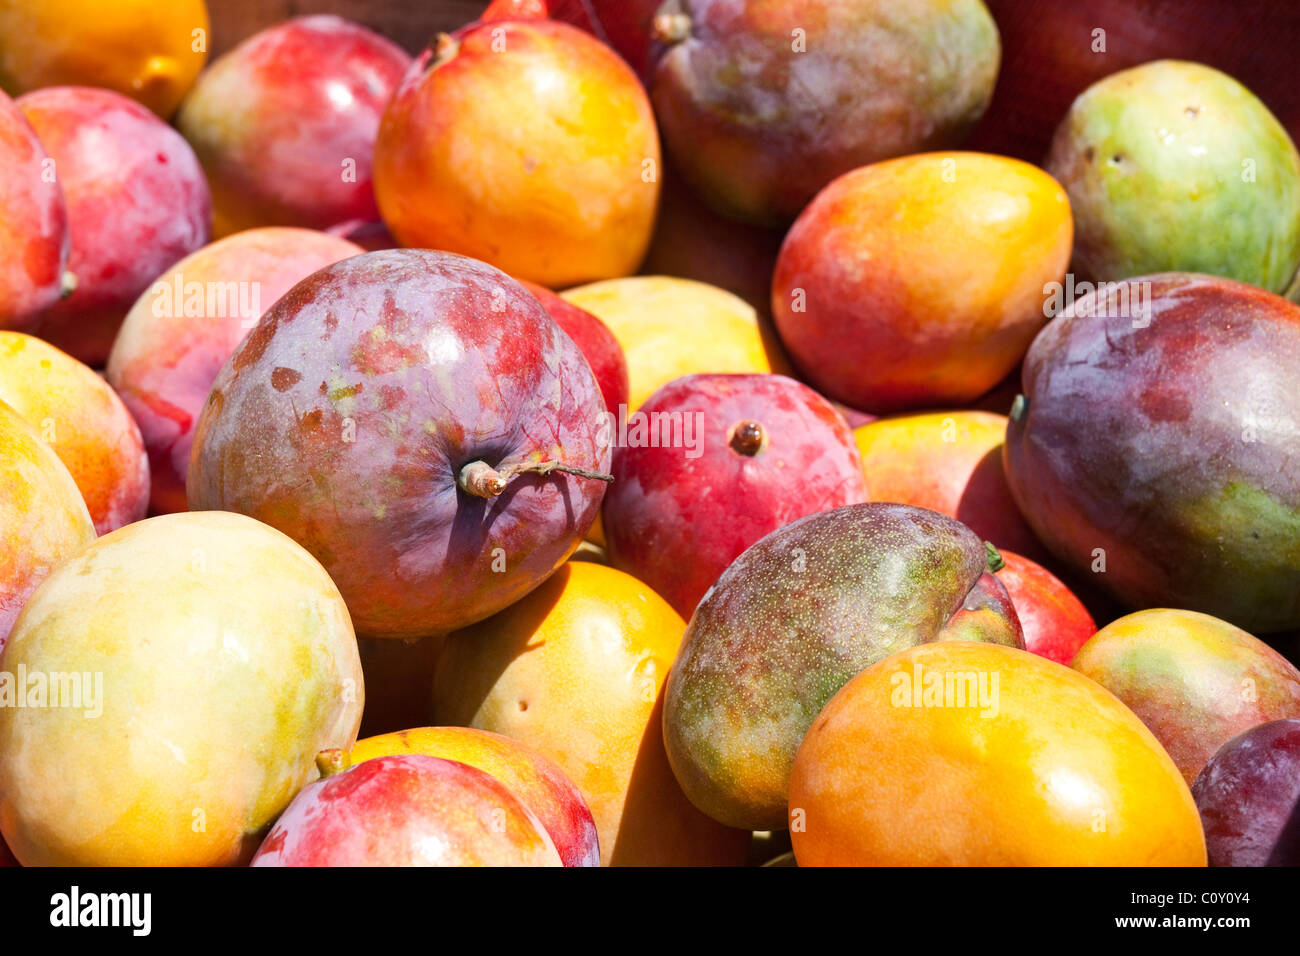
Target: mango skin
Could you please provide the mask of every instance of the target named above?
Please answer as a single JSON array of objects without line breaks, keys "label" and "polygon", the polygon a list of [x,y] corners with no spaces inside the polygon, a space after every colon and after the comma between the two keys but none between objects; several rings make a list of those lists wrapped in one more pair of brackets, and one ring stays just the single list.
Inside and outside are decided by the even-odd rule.
[{"label": "mango skin", "polygon": [[634,273],[645,254],[654,226],[659,194],[660,145],[651,103],[628,65],[606,45],[575,27],[552,20],[471,23],[418,57],[394,94],[381,121],[375,147],[375,195],[385,223],[403,245],[456,252],[491,263],[515,277],[555,289]]},{"label": "mango skin", "polygon": [[825,184],[853,168],[890,157],[955,146],[982,115],[991,98],[999,67],[1000,45],[996,24],[981,0],[857,0],[843,3],[803,0],[669,0],[658,13],[689,16],[689,33],[676,43],[670,37],[653,52],[648,88],[670,153],[683,176],[699,194],[726,215],[759,225],[781,225],[791,220]]},{"label": "mango skin", "polygon": [[73,672],[102,673],[102,713],[95,717],[76,707],[0,707],[0,832],[23,866],[239,865],[249,860],[269,827],[303,786],[316,779],[315,756],[320,750],[353,746],[365,696],[354,634],[342,597],[319,563],[283,534],[244,516],[221,512],[169,515],[137,522],[103,537],[57,567],[27,601],[0,659],[0,667],[9,674]]},{"label": "mango skin", "polygon": [[368,637],[412,639],[449,632],[490,615],[524,596],[568,557],[598,513],[605,483],[569,474],[517,474],[502,494],[489,500],[460,490],[457,475],[466,464],[479,460],[505,468],[548,460],[606,473],[610,458],[603,398],[587,360],[534,297],[499,269],[461,256],[424,249],[371,252],[327,266],[301,281],[273,305],[220,369],[197,424],[186,481],[189,507],[238,511],[282,529],[320,559],[345,596],[357,628]]},{"label": "mango skin", "polygon": [[744,863],[751,834],[722,826],[692,806],[680,789],[664,751],[662,733],[663,685],[679,649],[685,623],[669,604],[633,576],[592,562],[568,562],[533,592],[495,616],[448,637],[433,683],[433,718],[439,725],[472,727],[509,736],[557,763],[583,794],[598,829],[601,866],[738,866]]},{"label": "mango skin", "polygon": [[461,762],[418,754],[379,756],[306,786],[276,823],[250,864],[255,867],[373,867],[561,866],[560,856],[540,820],[504,783],[484,771]]},{"label": "mango skin", "polygon": [[969,409],[920,413],[886,417],[855,427],[854,434],[871,500],[896,502],[934,510],[959,520],[1000,549],[1009,548],[1039,560],[1047,554],[1020,515],[1006,485],[1001,455],[1008,420],[1005,415],[979,410]]},{"label": "mango skin", "polygon": [[1226,74],[1197,63],[1163,59],[1116,73],[1094,84],[1076,99],[1055,134],[1045,167],[1068,191],[1077,229],[1073,268],[1081,280],[1106,281],[1165,271],[1201,272],[1238,279],[1280,293],[1286,290],[1300,264],[1300,155],[1284,127],[1248,89]]},{"label": "mango skin", "polygon": [[552,840],[565,866],[599,866],[600,854],[597,831],[591,812],[580,792],[560,767],[544,755],[517,740],[487,731],[464,727],[418,727],[360,740],[350,754],[352,764],[388,755],[419,754],[455,761],[481,770],[499,781],[529,809]]},{"label": "mango skin", "polygon": [[754,307],[736,295],[708,283],[675,277],[643,275],[595,282],[567,290],[560,297],[598,317],[614,335],[624,353],[629,376],[628,411],[636,411],[657,389],[687,374],[789,373],[789,368],[774,335],[769,335]]},{"label": "mango skin", "polygon": [[107,382],[89,367],[45,341],[21,332],[0,331],[0,397],[37,429],[70,471],[92,516],[97,533],[104,534],[146,516],[150,483],[149,465],[139,428],[124,402]]},{"label": "mango skin", "polygon": [[1036,166],[1003,157],[969,152],[915,154],[854,169],[827,185],[799,216],[783,241],[772,280],[771,309],[780,340],[804,380],[827,396],[856,409],[875,414],[919,408],[966,407],[1010,375],[1047,319],[1045,288],[1064,277],[1070,256],[1073,228],[1068,198],[1059,184]]},{"label": "mango skin", "polygon": [[[1061,665],[1032,654],[991,644],[923,644],[898,653],[857,675],[823,709],[799,749],[789,790],[793,848],[798,866],[1205,866],[1207,848],[1192,794],[1154,735],[1106,689]],[[963,706],[906,705],[906,688],[941,673],[944,677],[973,674],[984,680],[992,708]]]},{"label": "mango skin", "polygon": [[[1023,368],[1024,406],[1009,424],[1004,454],[1008,484],[1023,515],[1040,539],[1064,563],[1088,575],[1127,608],[1178,607],[1214,615],[1258,635],[1300,627],[1300,474],[1294,466],[1300,455],[1300,307],[1253,286],[1216,277],[1170,273],[1131,280],[1080,300],[1042,331],[1030,349]],[[1150,312],[1133,307],[1149,281]]]},{"label": "mango skin", "polygon": [[788,524],[749,547],[722,575],[694,612],[666,688],[663,738],[678,781],[695,806],[729,826],[758,830],[787,827],[787,788],[796,750],[821,707],[855,674],[898,650],[936,640],[978,640],[1024,648],[1021,628],[1005,589],[987,570],[989,556],[984,544],[964,525],[938,513],[898,504],[864,503],[819,513]]},{"label": "mango skin", "polygon": [[121,0],[108,5],[99,0],[42,0],[38,4],[19,0],[0,0],[0,87],[13,95],[44,87],[63,85],[84,85],[113,89],[142,103],[165,120],[170,117],[206,62],[208,43],[198,44],[200,37],[211,42],[210,20],[205,0],[170,0],[164,4],[149,0]]},{"label": "mango skin", "polygon": [[53,449],[42,440],[34,427],[7,403],[0,399],[0,650],[4,647],[10,629],[30,595],[55,566],[96,539],[95,526],[75,480]]},{"label": "mango skin", "polygon": [[1070,666],[1108,689],[1138,715],[1170,754],[1190,786],[1213,755],[1232,738],[1260,724],[1286,718],[1300,718],[1300,672],[1271,647],[1246,632],[1212,616],[1184,610],[1150,609],[1125,616],[1107,625],[1084,644]]}]

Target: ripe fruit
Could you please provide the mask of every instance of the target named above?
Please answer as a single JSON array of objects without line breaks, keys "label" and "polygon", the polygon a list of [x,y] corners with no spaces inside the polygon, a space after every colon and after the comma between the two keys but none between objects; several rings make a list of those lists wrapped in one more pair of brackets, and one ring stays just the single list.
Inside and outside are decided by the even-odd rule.
[{"label": "ripe fruit", "polygon": [[557,851],[536,817],[500,782],[482,771],[458,762],[419,755],[384,756],[347,769],[330,767],[329,760],[343,755],[324,753],[320,760],[323,779],[305,786],[277,821],[250,863],[254,866],[560,866]]},{"label": "ripe fruit", "polygon": [[88,367],[41,340],[16,332],[0,332],[0,398],[26,419],[58,455],[74,478],[100,535],[145,517],[150,485],[148,462],[138,427],[123,402],[108,384]]},{"label": "ripe fruit", "polygon": [[106,5],[100,0],[42,0],[38,4],[20,0],[0,0],[0,86],[14,95],[39,88],[60,85],[81,85],[106,88],[136,99],[164,119],[169,118],[205,64],[209,38],[209,18],[204,0],[171,0],[165,4],[150,0],[122,0]]},{"label": "ripe fruit", "polygon": [[831,3],[790,0],[757,4],[736,0],[674,0],[661,7],[652,26],[659,45],[649,74],[652,97],[673,161],[696,190],[725,213],[746,221],[774,225],[790,221],[825,184],[855,167],[899,155],[955,146],[982,115],[993,92],[1000,54],[997,27],[980,0],[924,0],[903,6],[884,0]]},{"label": "ripe fruit", "polygon": [[[352,746],[365,699],[353,631],[339,591],[314,559],[285,536],[250,519],[229,513],[191,513],[144,520],[106,535],[59,565],[32,595],[14,626],[3,654],[5,673],[19,676],[7,689],[27,706],[0,706],[0,832],[23,865],[227,865],[245,863],[295,792],[315,777],[314,755],[322,749]],[[47,697],[36,677],[49,674]],[[38,692],[47,706],[32,705]]]},{"label": "ripe fruit", "polygon": [[1127,615],[1102,628],[1079,651],[1070,666],[1114,692],[1153,731],[1191,785],[1213,754],[1231,738],[1263,722],[1300,716],[1300,672],[1269,646],[1236,627],[1205,614],[1182,610],[1154,609]]},{"label": "ripe fruit", "polygon": [[1219,278],[1172,273],[1125,281],[1079,299],[1036,337],[1023,366],[1023,398],[1012,413],[1005,449],[1006,477],[1018,507],[1037,535],[1062,562],[1088,575],[1130,609],[1177,607],[1206,612],[1259,634],[1300,627],[1300,488],[1286,462],[1300,461],[1300,390],[1294,369],[1300,368],[1300,308],[1259,288]]},{"label": "ripe fruit", "polygon": [[982,640],[1023,647],[1021,629],[1004,588],[989,570],[998,565],[983,543],[964,525],[936,513],[902,505],[867,503],[818,513],[787,525],[753,544],[731,564],[696,609],[668,683],[664,711],[664,736],[673,770],[692,803],[722,822],[751,830],[786,826],[787,787],[796,749],[821,706],[858,671],[905,647],[929,641]]},{"label": "ripe fruit", "polygon": [[1008,647],[958,642],[919,645],[888,657],[848,682],[819,714],[800,747],[791,776],[789,805],[794,852],[799,865],[1148,866],[1204,866],[1205,841],[1193,799],[1170,758],[1138,719],[1103,688],[1053,661]]},{"label": "ripe fruit", "polygon": [[14,621],[33,591],[55,566],[95,539],[95,529],[85,503],[70,472],[32,426],[7,404],[0,400],[0,649],[4,646]]},{"label": "ripe fruit", "polygon": [[600,858],[595,823],[583,797],[574,784],[554,762],[529,746],[502,735],[464,727],[422,727],[358,741],[349,756],[353,765],[382,756],[414,753],[456,761],[483,771],[498,780],[534,814],[547,832],[565,866],[598,866]]},{"label": "ripe fruit", "polygon": [[685,375],[699,373],[762,373],[786,371],[778,344],[765,337],[754,308],[735,295],[701,282],[661,276],[639,276],[589,284],[563,292],[563,298],[597,316],[618,339],[627,361],[630,387],[629,412],[637,410],[659,387]]},{"label": "ripe fruit", "polygon": [[281,227],[248,230],[208,245],[163,272],[129,311],[109,356],[105,374],[139,424],[151,466],[150,508],[156,513],[186,511],[185,487],[195,424],[220,367],[258,321],[262,313],[298,282],[328,264],[362,253],[362,248],[342,239],[309,230]]},{"label": "ripe fruit", "polygon": [[657,207],[660,153],[654,118],[644,91],[627,64],[605,45],[574,27],[548,20],[473,23],[451,36],[444,36],[418,59],[385,112],[375,151],[375,190],[384,220],[403,245],[443,249],[482,259],[517,277],[554,288],[634,273],[646,251]]},{"label": "ripe fruit", "polygon": [[1005,550],[1000,550],[1004,564],[997,576],[1008,592],[1024,632],[1025,649],[1062,664],[1069,665],[1080,647],[1097,632],[1097,626],[1084,604],[1051,572],[1029,559]]},{"label": "ripe fruit", "polygon": [[0,329],[30,329],[37,321],[42,311],[57,301],[62,290],[69,243],[66,204],[51,161],[22,112],[4,93],[0,93],[0,165],[7,173],[0,180]]},{"label": "ripe fruit", "polygon": [[348,221],[370,222],[379,218],[372,185],[372,159],[380,117],[411,62],[398,46],[362,26],[332,15],[294,18],[257,33],[218,59],[202,75],[177,115],[177,126],[194,148],[212,183],[217,237],[259,226],[283,225],[324,229]]},{"label": "ripe fruit", "polygon": [[136,300],[159,274],[210,240],[212,216],[211,196],[202,169],[188,144],[175,130],[137,102],[111,91],[87,87],[53,87],[26,94],[17,101],[55,165],[68,210],[71,248],[66,268],[75,276],[75,288],[43,313],[36,333],[77,359],[95,367],[103,366],[122,320]]},{"label": "ripe fruit", "polygon": [[1074,102],[1055,134],[1046,167],[1067,189],[1078,230],[1072,267],[1086,280],[1105,281],[1168,271],[1198,272],[1234,278],[1279,293],[1286,291],[1300,265],[1300,154],[1283,126],[1251,92],[1228,75],[1201,64],[1163,59],[1116,73],[1090,86]]},{"label": "ripe fruit", "polygon": [[781,339],[794,362],[818,390],[855,408],[875,412],[969,403],[995,386],[1015,367],[1045,321],[1044,292],[1047,284],[1062,278],[1070,255],[1072,226],[1065,190],[1035,166],[1002,157],[975,153],[931,153],[878,163],[845,174],[825,188],[800,216],[783,243],[772,284],[772,311]]},{"label": "ripe fruit", "polygon": [[1223,745],[1208,762],[1191,787],[1206,833],[1210,866],[1300,866],[1300,740],[1300,719],[1285,719],[1262,724],[1244,732]]},{"label": "ripe fruit", "polygon": [[627,405],[629,394],[629,381],[626,361],[618,341],[600,319],[583,309],[567,301],[548,289],[530,282],[521,280],[521,284],[533,294],[556,322],[574,341],[590,365],[598,383],[608,411],[615,415]]},{"label": "ripe fruit", "polygon": [[689,375],[663,386],[642,406],[624,435],[627,417],[610,425],[616,429],[612,484],[603,502],[602,523],[612,564],[647,583],[688,619],[703,595],[741,552],[765,535],[805,515],[867,500],[867,491],[851,434],[844,420],[826,400],[802,384],[780,375]]},{"label": "ripe fruit", "polygon": [[1008,489],[1002,463],[1002,449],[1008,420],[1006,416],[982,411],[958,410],[902,415],[881,419],[855,428],[854,435],[872,500],[902,503],[933,510],[954,517],[1000,549],[1008,548],[1038,557],[1047,554],[1023,520]]},{"label": "ripe fruit", "polygon": [[522,597],[556,569],[576,547],[599,509],[610,453],[601,394],[585,358],[530,293],[499,270],[463,257],[426,249],[366,253],[322,269],[300,283],[273,306],[220,370],[197,426],[187,483],[190,508],[233,510],[265,521],[290,535],[321,560],[343,592],[358,630],[370,637],[416,638],[449,631],[489,616]]},{"label": "ripe fruit", "polygon": [[720,826],[690,805],[678,786],[663,750],[661,690],[680,643],[684,622],[657,594],[627,574],[594,563],[570,562],[525,598],[495,616],[448,638],[434,681],[434,718],[438,723],[470,726],[510,736],[548,756],[565,771],[586,798],[598,830],[602,865],[739,865],[745,858],[750,834]]}]

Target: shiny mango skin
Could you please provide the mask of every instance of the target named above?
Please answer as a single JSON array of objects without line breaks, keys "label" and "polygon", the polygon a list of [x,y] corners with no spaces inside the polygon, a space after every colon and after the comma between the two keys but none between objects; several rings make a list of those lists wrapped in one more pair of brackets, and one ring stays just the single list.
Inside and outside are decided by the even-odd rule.
[{"label": "shiny mango skin", "polygon": [[0,331],[0,397],[47,437],[48,443],[72,473],[95,523],[97,532],[102,535],[146,516],[151,475],[140,431],[127,407],[112,387],[89,367],[45,341],[20,332]]},{"label": "shiny mango skin", "polygon": [[819,0],[673,0],[660,8],[659,15],[685,15],[690,30],[679,40],[669,37],[652,52],[649,89],[672,158],[694,190],[726,215],[754,224],[778,226],[789,222],[826,183],[853,168],[890,157],[956,146],[988,106],[998,72],[1001,42],[992,15],[981,0],[858,0],[830,3]]},{"label": "shiny mango skin", "polygon": [[40,337],[95,369],[103,367],[125,314],[153,287],[155,279],[179,260],[207,244],[211,237],[212,205],[207,179],[191,148],[181,135],[138,102],[109,90],[84,87],[52,87],[27,93],[16,101],[38,135],[55,168],[68,211],[71,245],[66,269],[76,278],[75,287],[44,312],[35,331]]},{"label": "shiny mango skin", "polygon": [[1023,648],[1022,631],[1005,590],[988,570],[989,555],[984,544],[965,525],[935,512],[897,504],[869,503],[843,507],[802,518],[760,539],[733,562],[696,608],[666,688],[663,729],[667,751],[678,781],[696,806],[727,825],[757,830],[785,827],[788,777],[798,745],[824,703],[855,674],[890,654],[918,643],[950,639],[987,640]]},{"label": "shiny mango skin", "polygon": [[110,4],[100,0],[0,0],[0,87],[14,95],[43,87],[62,85],[83,85],[109,88],[137,100],[164,119],[169,118],[204,66],[211,39],[208,11],[204,0],[115,0]]},{"label": "shiny mango skin", "polygon": [[0,832],[24,866],[237,865],[248,862],[269,827],[302,786],[316,779],[316,753],[354,744],[364,702],[363,679],[352,626],[340,594],[319,563],[281,533],[238,514],[210,512],[161,516],[132,524],[103,537],[59,565],[27,601],[0,659],[7,673],[102,673],[101,714],[88,717],[85,707],[0,707]]},{"label": "shiny mango skin", "polygon": [[685,623],[664,599],[632,576],[596,563],[570,561],[529,595],[493,617],[449,636],[435,674],[432,715],[438,724],[474,727],[508,736],[544,754],[560,766],[581,791],[593,815],[598,832],[602,866],[742,865],[750,842],[749,832],[724,827],[693,807],[679,787],[665,754],[662,735],[662,690],[681,643]]},{"label": "shiny mango skin", "polygon": [[379,756],[307,785],[275,823],[249,865],[255,867],[370,867],[561,866],[560,856],[540,820],[504,783],[482,770],[458,761],[417,754]]},{"label": "shiny mango skin", "polygon": [[397,90],[382,119],[375,148],[375,194],[385,222],[402,245],[442,249],[482,259],[515,276],[553,289],[635,273],[649,244],[658,204],[661,154],[650,101],[629,66],[613,50],[578,28],[548,20],[471,23],[418,58]]},{"label": "shiny mango skin", "polygon": [[[1107,690],[1068,668],[1028,652],[991,644],[938,643],[916,646],[881,661],[846,684],[820,712],[799,749],[791,777],[789,806],[794,853],[799,866],[1205,866],[1206,845],[1195,803],[1175,764],[1143,723]],[[956,696],[926,699],[926,675],[973,675],[984,682],[985,700],[962,706]],[[922,705],[916,706],[914,682],[920,677]]]},{"label": "shiny mango skin", "polygon": [[1209,615],[1177,609],[1151,609],[1124,616],[1103,628],[1081,647],[1069,666],[1110,690],[1141,718],[1179,766],[1189,786],[1220,747],[1235,736],[1265,722],[1300,717],[1300,672],[1275,650],[1243,630]]},{"label": "shiny mango skin", "polygon": [[1045,286],[1064,277],[1074,231],[1066,193],[1054,179],[1030,164],[990,154],[953,152],[913,155],[861,167],[829,183],[800,215],[782,244],[772,282],[771,310],[783,346],[809,385],[852,408],[875,414],[918,408],[965,407],[1012,373],[1046,319]]},{"label": "shiny mango skin", "polygon": [[4,647],[9,631],[32,592],[56,565],[92,542],[96,536],[93,521],[73,477],[56,453],[41,439],[37,430],[4,401],[0,401],[0,650]]},{"label": "shiny mango skin", "polygon": [[[1004,456],[1008,484],[1023,515],[1040,539],[1063,562],[1089,577],[1127,608],[1178,607],[1214,615],[1258,635],[1300,627],[1300,430],[1300,307],[1254,286],[1212,276],[1171,273],[1137,278],[1077,301],[1040,333],[1027,355],[1022,374],[1023,400],[1008,427]],[[1133,307],[1149,289],[1149,312]]]},{"label": "shiny mango skin", "polygon": [[600,858],[597,832],[591,812],[577,787],[554,761],[517,740],[483,730],[464,727],[419,727],[359,740],[349,755],[352,765],[386,755],[416,754],[456,761],[483,771],[498,780],[533,813],[551,838],[565,866],[598,866]]},{"label": "shiny mango skin", "polygon": [[291,18],[260,31],[221,56],[201,74],[176,116],[177,128],[192,145],[212,187],[213,233],[219,239],[253,227],[284,226],[329,229],[379,220],[373,185],[372,159],[381,116],[412,61],[405,51],[393,42],[355,22],[337,16],[324,14]]},{"label": "shiny mango skin", "polygon": [[1076,234],[1073,267],[1081,281],[1107,281],[1166,271],[1198,272],[1234,278],[1282,294],[1300,266],[1300,155],[1285,128],[1250,91],[1225,73],[1197,63],[1164,59],[1117,72],[1093,84],[1076,99],[1054,136],[1045,168],[1066,187],[1075,216]]}]

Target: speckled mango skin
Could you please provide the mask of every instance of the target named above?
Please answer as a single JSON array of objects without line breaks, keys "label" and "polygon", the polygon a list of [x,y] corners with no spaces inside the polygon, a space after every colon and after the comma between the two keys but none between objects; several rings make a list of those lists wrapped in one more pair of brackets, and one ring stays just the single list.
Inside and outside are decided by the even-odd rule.
[{"label": "speckled mango skin", "polygon": [[986,109],[999,71],[1000,45],[997,27],[981,0],[858,0],[831,4],[820,0],[672,0],[659,11],[689,16],[689,36],[659,48],[649,75],[652,98],[673,161],[698,193],[731,217],[762,225],[786,224],[830,180],[856,167],[895,156],[955,146]]},{"label": "speckled mango skin", "polygon": [[322,749],[353,746],[364,702],[363,680],[353,630],[340,594],[317,561],[284,535],[241,515],[208,512],[163,516],[138,522],[103,537],[59,566],[34,593],[16,622],[0,661],[5,671],[102,673],[102,712],[94,717],[75,707],[0,707],[0,832],[23,865],[238,865],[248,861],[268,828],[302,786],[316,779],[315,755]]},{"label": "speckled mango skin", "polygon": [[457,488],[460,468],[479,459],[496,468],[529,461],[551,461],[608,473],[611,439],[602,433],[605,405],[594,375],[579,349],[526,289],[494,267],[465,257],[426,250],[369,252],[324,268],[294,287],[268,311],[219,372],[197,426],[187,481],[190,508],[232,510],[255,517],[289,534],[322,562],[344,594],[357,629],[368,637],[417,638],[453,630],[483,619],[527,594],[567,558],[597,515],[605,483],[562,473],[516,475],[499,497],[476,498]]},{"label": "speckled mango skin", "polygon": [[[1061,665],[1027,652],[990,644],[946,643],[918,645],[887,658],[854,677],[822,710],[799,749],[791,779],[789,809],[801,824],[790,831],[798,866],[1205,866],[1205,839],[1192,794],[1156,738],[1125,706],[1104,688]],[[903,706],[913,681],[939,675],[977,675],[992,706],[928,706]]]},{"label": "speckled mango skin", "polygon": [[[1217,616],[1257,634],[1300,627],[1300,471],[1300,326],[1300,307],[1250,285],[1208,276],[1171,273],[1131,280],[1127,310],[1120,290],[1083,298],[1042,331],[1030,349],[1021,374],[1026,409],[1009,424],[1004,454],[1008,484],[1023,515],[1040,539],[1065,563],[1088,574],[1127,608],[1180,607]],[[1134,314],[1132,289],[1150,281],[1150,315]],[[1104,550],[1105,573],[1091,571],[1101,554]]]},{"label": "speckled mango skin", "polygon": [[1022,630],[1003,586],[987,571],[989,556],[983,543],[964,525],[938,513],[903,505],[867,502],[805,517],[760,539],[731,564],[695,610],[666,688],[663,734],[674,773],[694,804],[719,821],[748,829],[778,829],[787,826],[786,803],[790,769],[801,740],[824,703],[859,671],[906,647],[937,640],[982,640],[1023,648]]},{"label": "speckled mango skin", "polygon": [[386,755],[417,754],[457,761],[483,771],[499,781],[534,813],[553,841],[565,866],[598,866],[600,859],[597,831],[591,812],[580,792],[560,767],[541,753],[517,740],[484,730],[464,727],[419,727],[360,740],[350,754],[352,765]]},{"label": "speckled mango skin", "polygon": [[476,866],[561,866],[560,857],[540,821],[503,783],[482,770],[457,761],[416,754],[381,756],[304,787],[272,829],[249,865],[256,867],[361,866],[445,867]]},{"label": "speckled mango skin", "polygon": [[1252,93],[1234,79],[1205,65],[1164,59],[1115,73],[1094,84],[1076,99],[1054,136],[1046,167],[1067,189],[1077,228],[1073,267],[1081,280],[1106,281],[1165,271],[1197,272],[1234,278],[1280,293],[1287,289],[1300,263],[1300,155],[1284,127]]},{"label": "speckled mango skin", "polygon": [[86,505],[71,474],[52,449],[40,439],[39,433],[10,406],[0,399],[0,649],[5,643],[10,629],[29,596],[54,566],[94,540],[96,533]]},{"label": "speckled mango skin", "polygon": [[1150,609],[1125,616],[1104,627],[1079,649],[1070,666],[1110,690],[1138,715],[1167,750],[1190,785],[1218,749],[1230,739],[1264,722],[1300,717],[1300,672],[1275,650],[1239,628],[1211,616],[1186,610]]},{"label": "speckled mango skin", "polygon": [[90,368],[46,342],[21,332],[0,331],[0,396],[41,433],[72,474],[94,520],[97,532],[102,535],[146,516],[150,483],[149,466],[140,431],[133,417],[112,387]]}]

